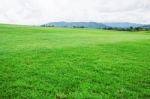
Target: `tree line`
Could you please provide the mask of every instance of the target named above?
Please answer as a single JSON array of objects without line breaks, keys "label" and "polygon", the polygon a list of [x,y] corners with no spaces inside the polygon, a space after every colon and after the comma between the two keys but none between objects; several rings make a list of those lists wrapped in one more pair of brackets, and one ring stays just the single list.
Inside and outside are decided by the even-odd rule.
[{"label": "tree line", "polygon": [[[98,28],[98,29],[111,30],[124,31],[150,31],[150,28],[136,27],[132,27],[132,26],[128,28],[124,28],[112,27]],[[43,27],[55,27],[55,25],[40,25]],[[72,28],[87,28],[84,26],[72,26]],[[64,26],[62,27],[66,27],[68,26]]]},{"label": "tree line", "polygon": [[115,28],[111,27],[102,28],[105,30],[112,30],[125,31],[150,31],[150,28],[137,27],[133,27],[125,28]]}]

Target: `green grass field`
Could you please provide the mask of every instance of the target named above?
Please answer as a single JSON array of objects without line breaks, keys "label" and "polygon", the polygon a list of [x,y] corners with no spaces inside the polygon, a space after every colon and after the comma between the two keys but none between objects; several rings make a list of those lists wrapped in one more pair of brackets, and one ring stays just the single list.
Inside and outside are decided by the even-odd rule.
[{"label": "green grass field", "polygon": [[64,28],[60,28],[52,27],[54,28],[34,27],[27,26],[5,25],[0,25],[0,99],[67,99],[150,99],[150,32],[130,32],[114,31],[95,29],[82,29]]}]

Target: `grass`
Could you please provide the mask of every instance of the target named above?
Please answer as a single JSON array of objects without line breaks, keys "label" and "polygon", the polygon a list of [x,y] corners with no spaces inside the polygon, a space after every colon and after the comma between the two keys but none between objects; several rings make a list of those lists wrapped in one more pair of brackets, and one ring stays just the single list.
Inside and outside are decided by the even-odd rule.
[{"label": "grass", "polygon": [[150,32],[131,32],[113,31],[93,29],[84,29],[62,28],[52,28],[34,27],[26,26],[4,25],[0,25],[0,99],[23,99],[21,98],[30,99],[149,99],[150,97]]}]

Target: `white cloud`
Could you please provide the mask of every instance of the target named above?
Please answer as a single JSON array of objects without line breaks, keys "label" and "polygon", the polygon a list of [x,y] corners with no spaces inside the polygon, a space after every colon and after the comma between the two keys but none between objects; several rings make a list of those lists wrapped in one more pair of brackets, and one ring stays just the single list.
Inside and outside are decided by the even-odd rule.
[{"label": "white cloud", "polygon": [[0,0],[0,23],[5,23],[26,24],[40,24],[52,21],[86,21],[107,22],[112,22],[116,21],[117,22],[122,21],[127,22],[148,23],[150,23],[150,0]]}]

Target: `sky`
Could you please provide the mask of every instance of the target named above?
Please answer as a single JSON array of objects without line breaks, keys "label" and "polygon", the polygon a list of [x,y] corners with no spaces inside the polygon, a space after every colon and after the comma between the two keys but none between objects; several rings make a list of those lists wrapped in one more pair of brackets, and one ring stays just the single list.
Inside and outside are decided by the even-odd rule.
[{"label": "sky", "polygon": [[0,0],[0,23],[18,24],[31,25],[37,25],[46,23],[51,22],[61,21],[74,22],[80,22],[78,21],[87,22],[126,22],[139,23],[150,24],[150,0]]}]

